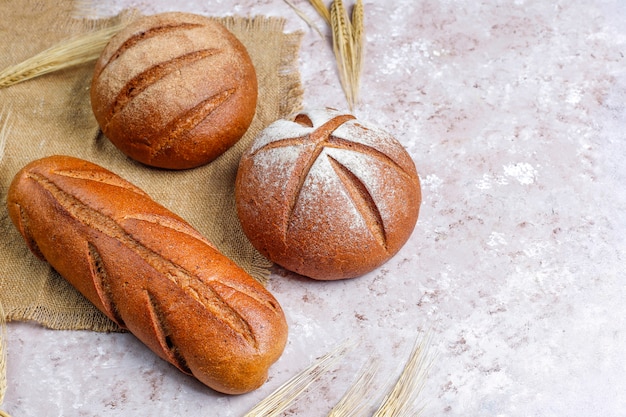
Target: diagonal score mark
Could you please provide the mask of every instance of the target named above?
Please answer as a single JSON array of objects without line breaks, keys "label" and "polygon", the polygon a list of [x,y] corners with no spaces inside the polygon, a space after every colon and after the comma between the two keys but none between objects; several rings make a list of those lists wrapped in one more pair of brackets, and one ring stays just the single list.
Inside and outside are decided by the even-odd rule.
[{"label": "diagonal score mark", "polygon": [[231,97],[235,93],[236,89],[232,88],[223,91],[202,101],[192,108],[167,124],[163,129],[147,141],[152,144],[159,141],[158,145],[153,145],[151,149],[152,151],[152,158],[156,158],[160,154],[171,147],[171,145],[197,126],[208,117]]},{"label": "diagonal score mark", "polygon": [[[284,190],[289,197],[286,221],[286,226],[283,231],[285,238],[288,233],[290,227],[297,203],[300,197],[305,182],[313,166],[326,146],[328,145],[332,134],[337,128],[348,121],[356,119],[352,114],[345,114],[336,116],[316,128],[313,128],[311,119],[307,116],[302,114],[295,117],[294,122],[306,127],[311,127],[311,131],[306,135],[298,137],[287,138],[273,141],[255,150],[250,156],[252,158],[262,152],[274,149],[301,145],[304,149],[298,158],[295,163],[297,172],[293,174],[298,180],[293,187],[293,190]],[[306,146],[310,144],[314,144],[314,148],[310,151]],[[285,184],[290,186],[291,182]]]},{"label": "diagonal score mark", "polygon": [[54,170],[52,173],[59,176],[69,178],[88,181],[92,181],[117,187],[130,191],[141,196],[147,197],[147,195],[144,191],[119,177],[110,175],[109,173],[90,170],[81,170],[74,169],[70,170]]},{"label": "diagonal score mark", "polygon": [[[142,213],[130,215],[124,217],[124,221],[132,220],[149,223],[156,225],[163,228],[168,228],[197,240],[219,252],[219,250],[216,246],[188,224],[170,217],[159,215]],[[266,305],[271,311],[277,311],[280,307],[273,303],[271,296],[270,298],[265,297],[263,293],[257,292],[252,288],[234,280],[227,284],[222,280],[216,280],[212,282],[213,287],[211,289],[216,297],[220,297],[217,294],[217,287],[225,290],[222,292],[237,292],[255,301],[256,303]]]},{"label": "diagonal score mark", "polygon": [[172,229],[179,233],[184,234],[205,244],[217,250],[212,243],[187,223],[175,219],[171,217],[155,214],[138,213],[136,214],[124,216],[123,220],[134,220],[142,222],[151,223],[166,228]]},{"label": "diagonal score mark", "polygon": [[210,48],[187,53],[163,62],[157,64],[138,74],[128,81],[119,92],[109,108],[107,117],[104,119],[109,121],[108,123],[128,105],[132,100],[158,81],[166,76],[179,70],[182,66],[190,65],[203,59],[216,55],[220,50],[214,48]]},{"label": "diagonal score mark", "polygon": [[180,266],[163,257],[157,253],[141,244],[130,235],[113,219],[100,212],[89,207],[76,198],[61,189],[49,179],[39,174],[30,173],[28,177],[52,195],[55,201],[71,216],[84,225],[120,242],[123,246],[137,254],[153,269],[169,279],[188,295],[202,305],[214,315],[221,318],[231,328],[254,346],[256,346],[256,341],[248,323],[238,312],[229,306],[209,284],[203,282]]},{"label": "diagonal score mark", "polygon": [[333,136],[332,136],[326,141],[325,146],[331,148],[343,149],[371,156],[384,164],[391,167],[395,173],[396,171],[412,182],[416,181],[415,177],[396,161],[383,152],[371,146]]},{"label": "diagonal score mark", "polygon": [[120,315],[107,282],[108,282],[107,272],[99,252],[95,245],[88,241],[87,250],[88,261],[92,277],[92,280],[98,296],[102,305],[106,311],[107,315],[120,327],[126,329],[125,323],[123,319]]},{"label": "diagonal score mark", "polygon": [[[311,143],[315,143],[319,146],[321,142],[327,140],[333,131],[342,124],[349,120],[355,119],[355,117],[351,115],[341,115],[343,116],[338,116],[328,121],[317,128],[311,130],[308,134],[301,136],[274,140],[257,149],[249,155],[253,157],[260,152],[283,147],[302,145],[307,145]],[[295,122],[305,127],[313,128],[312,123],[306,115],[301,114],[296,117]]]},{"label": "diagonal score mark", "polygon": [[292,223],[291,220],[294,214],[297,202],[299,199],[305,182],[314,164],[323,150],[325,145],[333,131],[347,121],[355,119],[352,115],[347,114],[334,117],[310,133],[307,140],[317,144],[311,153],[304,153],[302,158],[307,158],[303,167],[298,176],[298,182],[293,193],[289,194],[291,197],[287,214],[287,226],[284,231],[287,235],[289,227]]},{"label": "diagonal score mark", "polygon": [[350,196],[353,203],[362,217],[371,233],[379,244],[387,250],[386,234],[382,217],[378,208],[375,202],[364,183],[352,172],[345,166],[329,155],[328,157],[330,164]]},{"label": "diagonal score mark", "polygon": [[188,30],[203,26],[200,24],[183,22],[183,23],[158,26],[142,31],[131,36],[125,41],[122,44],[102,67],[96,76],[103,72],[110,64],[116,60],[126,51],[141,42],[159,35],[180,30]]},{"label": "diagonal score mark", "polygon": [[145,290],[146,300],[146,306],[149,313],[150,319],[152,321],[154,333],[161,348],[170,363],[174,364],[177,368],[188,375],[192,375],[192,372],[188,365],[186,360],[172,340],[170,332],[167,327],[162,310],[158,304],[155,296],[154,296],[147,290]]},{"label": "diagonal score mark", "polygon": [[32,234],[30,226],[30,219],[23,207],[19,203],[14,203],[15,207],[19,213],[18,222],[18,228],[20,232],[23,236],[30,250],[40,259],[45,261],[46,260]]},{"label": "diagonal score mark", "polygon": [[253,151],[250,155],[250,157],[254,157],[261,152],[279,148],[295,146],[302,145],[306,145],[308,136],[307,135],[299,137],[291,138],[287,138],[273,141],[268,143],[261,147]]}]

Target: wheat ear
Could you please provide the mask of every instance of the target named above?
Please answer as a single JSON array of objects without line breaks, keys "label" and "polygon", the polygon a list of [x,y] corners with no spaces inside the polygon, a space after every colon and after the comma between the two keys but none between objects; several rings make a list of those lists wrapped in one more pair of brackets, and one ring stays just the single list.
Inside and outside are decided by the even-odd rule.
[{"label": "wheat ear", "polygon": [[350,342],[346,341],[330,352],[324,355],[311,365],[290,379],[249,411],[244,417],[274,417],[279,415],[295,400],[325,373],[330,370],[332,366],[348,352],[351,346]]},{"label": "wheat ear", "polygon": [[341,399],[333,408],[328,415],[328,417],[359,417],[363,416],[367,413],[367,409],[370,405],[372,396],[371,393],[374,378],[378,370],[379,366],[378,362],[370,359],[363,367],[354,384],[349,388]]},{"label": "wheat ear", "polygon": [[323,2],[322,0],[309,0],[310,3],[313,7],[318,13],[326,22],[326,23],[330,25],[330,12],[329,10]]},{"label": "wheat ear", "polygon": [[363,60],[364,32],[364,8],[362,0],[357,0],[353,8],[352,15],[352,55],[351,59],[352,67],[350,72],[352,77],[351,86],[353,99],[355,103],[358,102],[360,78],[362,70]]},{"label": "wheat ear", "polygon": [[4,88],[45,74],[96,60],[108,42],[126,23],[120,24],[79,35],[59,43],[18,64],[7,68],[0,72],[0,88]]},{"label": "wheat ear", "polygon": [[[362,0],[357,0],[353,8],[351,18],[348,18],[348,14],[344,7],[342,0],[334,0],[327,8],[322,0],[309,0],[310,3],[331,28],[333,50],[336,60],[341,85],[350,109],[353,109],[358,101],[360,80],[362,70],[364,35],[364,6]],[[305,16],[300,16],[308,22]]]},{"label": "wheat ear", "polygon": [[351,61],[353,56],[352,49],[352,28],[345,9],[341,0],[334,0],[330,9],[330,16],[333,39],[333,49],[338,66],[340,81],[350,107],[351,109],[354,103],[351,85],[352,81],[351,71],[352,65]]},{"label": "wheat ear", "polygon": [[381,405],[373,417],[414,417],[421,414],[421,410],[415,410],[416,404],[427,378],[428,373],[432,364],[432,359],[428,354],[428,347],[430,343],[430,333],[423,339],[416,339],[412,350],[408,360],[403,369],[397,381],[391,390],[385,397]]}]

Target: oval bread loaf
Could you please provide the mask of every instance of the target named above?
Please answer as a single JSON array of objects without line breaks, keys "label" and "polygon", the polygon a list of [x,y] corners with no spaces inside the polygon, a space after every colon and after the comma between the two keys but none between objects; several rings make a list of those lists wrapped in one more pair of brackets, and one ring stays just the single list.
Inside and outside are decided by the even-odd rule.
[{"label": "oval bread loaf", "polygon": [[46,261],[99,309],[122,328],[130,331],[159,356],[217,391],[230,394],[240,394],[256,389],[266,381],[269,367],[281,356],[287,337],[287,325],[282,309],[275,298],[259,283],[220,252],[185,221],[152,200],[145,192],[104,168],[83,160],[62,156],[53,156],[31,162],[16,175],[9,189],[7,203],[10,217],[32,251],[40,258]]},{"label": "oval bread loaf", "polygon": [[421,202],[421,192],[418,174],[411,158],[398,141],[385,131],[357,120],[354,116],[330,109],[304,111],[292,120],[279,120],[261,132],[241,159],[236,181],[236,202],[238,215],[244,231],[254,246],[271,260],[287,269],[315,279],[330,280],[356,277],[372,270],[388,260],[405,244],[415,227]]},{"label": "oval bread loaf", "polygon": [[247,130],[255,114],[258,90],[254,66],[243,44],[221,24],[206,17],[189,13],[169,12],[142,17],[131,23],[111,39],[96,62],[90,92],[93,112],[103,132],[115,146],[132,158],[150,166],[173,169],[191,168],[210,162],[237,142]]}]

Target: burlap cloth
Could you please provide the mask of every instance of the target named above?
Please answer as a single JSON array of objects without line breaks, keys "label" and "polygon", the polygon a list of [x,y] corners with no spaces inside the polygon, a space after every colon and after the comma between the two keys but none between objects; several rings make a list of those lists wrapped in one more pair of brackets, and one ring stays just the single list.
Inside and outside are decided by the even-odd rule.
[{"label": "burlap cloth", "polygon": [[[249,243],[241,230],[235,213],[233,189],[239,158],[254,136],[268,124],[299,109],[302,95],[297,63],[297,55],[302,33],[284,33],[284,20],[277,18],[256,17],[250,18],[229,17],[220,19],[246,46],[255,65],[259,83],[259,97],[256,117],[245,137],[225,154],[207,166],[187,171],[170,171],[148,168],[127,158],[101,135],[90,108],[89,89],[93,63],[47,75],[0,90],[0,114],[10,112],[9,118],[11,129],[0,163],[0,298],[7,320],[32,320],[53,329],[88,329],[102,331],[116,331],[116,327],[49,267],[31,254],[8,217],[6,206],[7,189],[15,173],[29,161],[52,154],[64,154],[79,157],[99,164],[141,187],[156,200],[188,221],[232,259],[258,279],[266,278],[270,265]],[[127,18],[128,14],[100,21],[72,19],[73,1],[1,0],[0,5],[0,69],[13,65],[74,34]]]}]

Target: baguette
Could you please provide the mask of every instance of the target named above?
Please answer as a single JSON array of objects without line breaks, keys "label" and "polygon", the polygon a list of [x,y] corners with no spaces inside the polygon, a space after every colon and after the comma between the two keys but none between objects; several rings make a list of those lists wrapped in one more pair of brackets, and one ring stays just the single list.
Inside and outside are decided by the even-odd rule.
[{"label": "baguette", "polygon": [[159,356],[213,389],[226,394],[240,394],[259,388],[267,378],[269,368],[281,355],[287,340],[287,324],[279,303],[264,287],[219,251],[205,238],[181,218],[154,201],[142,190],[106,169],[89,162],[66,156],[51,156],[31,162],[16,175],[9,189],[7,201],[9,215],[33,253],[47,262],[99,309],[122,328],[131,332]]}]

